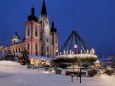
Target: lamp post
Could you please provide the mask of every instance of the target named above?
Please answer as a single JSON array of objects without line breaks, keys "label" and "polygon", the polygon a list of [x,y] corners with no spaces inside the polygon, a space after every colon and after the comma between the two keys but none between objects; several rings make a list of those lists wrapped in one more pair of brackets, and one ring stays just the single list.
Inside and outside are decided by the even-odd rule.
[{"label": "lamp post", "polygon": [[0,56],[1,58],[2,48],[2,47],[0,47]]},{"label": "lamp post", "polygon": [[81,60],[80,62],[80,84],[81,82]]},{"label": "lamp post", "polygon": [[[80,78],[80,85],[81,83],[81,74],[82,76],[81,71],[81,61],[79,61],[80,65],[79,71],[78,75]],[[78,76],[77,78],[78,81]]]},{"label": "lamp post", "polygon": [[50,75],[50,56],[49,58],[49,77]]}]

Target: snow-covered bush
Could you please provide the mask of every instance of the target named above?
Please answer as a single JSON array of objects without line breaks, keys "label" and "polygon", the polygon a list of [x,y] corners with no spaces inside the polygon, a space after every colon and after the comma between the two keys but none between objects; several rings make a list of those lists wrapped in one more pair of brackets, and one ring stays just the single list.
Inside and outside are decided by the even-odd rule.
[{"label": "snow-covered bush", "polygon": [[77,75],[78,75],[78,72],[66,71],[65,74],[66,75],[68,76],[72,74]]},{"label": "snow-covered bush", "polygon": [[56,68],[55,71],[56,74],[61,74],[63,69],[61,68]]},{"label": "snow-covered bush", "polygon": [[105,72],[106,74],[111,76],[114,72],[114,69],[107,69]]},{"label": "snow-covered bush", "polygon": [[97,70],[95,69],[92,69],[88,70],[88,75],[91,77],[95,76],[97,74]]}]

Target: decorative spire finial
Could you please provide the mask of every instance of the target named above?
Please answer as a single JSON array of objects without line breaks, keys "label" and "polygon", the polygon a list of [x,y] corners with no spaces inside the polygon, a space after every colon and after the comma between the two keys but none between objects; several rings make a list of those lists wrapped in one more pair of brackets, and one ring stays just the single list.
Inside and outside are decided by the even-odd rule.
[{"label": "decorative spire finial", "polygon": [[41,13],[41,15],[47,16],[46,5],[45,4],[45,0],[43,0],[42,8]]},{"label": "decorative spire finial", "polygon": [[34,6],[32,3],[31,14],[34,15],[35,15],[35,11]]}]

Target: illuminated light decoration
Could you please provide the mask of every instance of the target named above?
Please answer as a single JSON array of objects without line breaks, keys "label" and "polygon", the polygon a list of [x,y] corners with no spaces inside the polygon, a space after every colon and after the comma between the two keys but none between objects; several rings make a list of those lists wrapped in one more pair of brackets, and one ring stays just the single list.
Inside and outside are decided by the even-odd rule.
[{"label": "illuminated light decoration", "polygon": [[82,51],[81,49],[81,53],[82,55]]},{"label": "illuminated light decoration", "polygon": [[97,61],[94,62],[95,67],[100,67],[100,63],[98,59]]},{"label": "illuminated light decoration", "polygon": [[87,51],[87,55],[89,53],[88,49]]},{"label": "illuminated light decoration", "polygon": [[66,54],[64,49],[64,56]]},{"label": "illuminated light decoration", "polygon": [[31,59],[31,64],[34,64],[34,59]]},{"label": "illuminated light decoration", "polygon": [[72,54],[72,51],[70,49],[70,54]]},{"label": "illuminated light decoration", "polygon": [[60,52],[60,56],[62,53],[63,52]]},{"label": "illuminated light decoration", "polygon": [[95,50],[93,48],[92,50],[92,54],[95,54]]},{"label": "illuminated light decoration", "polygon": [[59,54],[57,49],[56,52],[56,56]]},{"label": "illuminated light decoration", "polygon": [[78,46],[76,45],[74,45],[74,48],[78,48]]},{"label": "illuminated light decoration", "polygon": [[70,58],[76,57],[81,58],[88,57],[86,58],[91,58],[92,57],[97,58],[97,55],[87,54],[70,54],[66,55],[60,55],[55,57],[57,58],[61,58],[65,57]]},{"label": "illuminated light decoration", "polygon": [[[80,58],[96,58],[97,59],[98,58],[96,54],[95,56],[95,50],[90,48],[80,36],[77,32],[78,31],[72,31],[72,32],[61,48],[60,47],[59,51],[63,51],[64,50],[65,53],[66,51],[64,49],[67,49],[67,53],[65,54],[56,56],[56,58],[75,58],[73,57]],[[72,49],[74,49],[74,53],[72,53]],[[77,44],[73,46],[72,45],[72,44]],[[73,42],[75,43],[72,43]],[[67,46],[69,47],[66,47]]]},{"label": "illuminated light decoration", "polygon": [[71,53],[74,54],[74,52]]},{"label": "illuminated light decoration", "polygon": [[78,46],[76,45],[74,45],[74,54],[78,54]]},{"label": "illuminated light decoration", "polygon": [[55,51],[58,52],[58,50]]}]

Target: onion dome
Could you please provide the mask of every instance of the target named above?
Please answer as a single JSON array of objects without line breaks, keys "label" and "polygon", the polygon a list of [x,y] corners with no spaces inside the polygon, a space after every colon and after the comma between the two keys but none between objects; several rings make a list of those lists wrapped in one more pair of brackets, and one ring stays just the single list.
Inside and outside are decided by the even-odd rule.
[{"label": "onion dome", "polygon": [[15,34],[13,36],[11,42],[12,40],[12,44],[16,44],[21,42],[21,40],[17,32],[15,32]]},{"label": "onion dome", "polygon": [[35,10],[33,6],[31,9],[31,15],[28,16],[28,21],[34,20],[32,21],[38,22],[38,19],[35,15]]},{"label": "onion dome", "polygon": [[52,23],[51,32],[57,32],[57,30],[54,25],[54,24],[53,20]]}]

